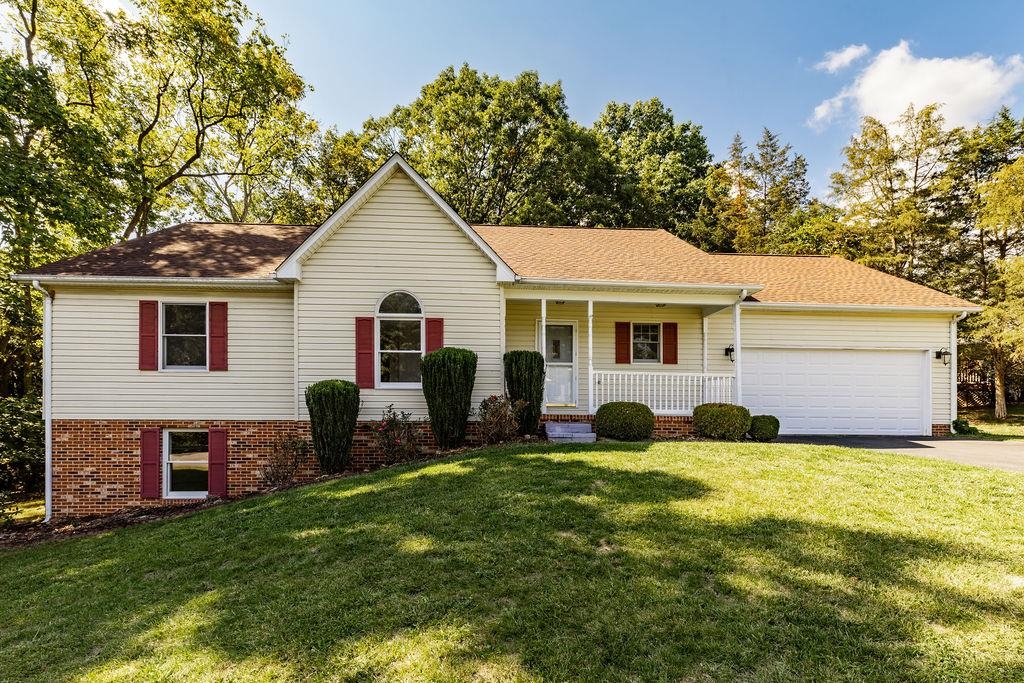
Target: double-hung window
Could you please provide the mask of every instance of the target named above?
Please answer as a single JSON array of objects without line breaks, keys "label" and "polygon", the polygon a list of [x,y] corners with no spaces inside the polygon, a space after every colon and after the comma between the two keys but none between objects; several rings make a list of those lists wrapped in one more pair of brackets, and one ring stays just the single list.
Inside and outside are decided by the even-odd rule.
[{"label": "double-hung window", "polygon": [[205,430],[166,430],[163,438],[164,450],[164,496],[168,498],[206,498],[208,491],[209,463],[209,432]]},{"label": "double-hung window", "polygon": [[167,369],[206,369],[208,353],[207,303],[162,303],[161,324],[162,368]]},{"label": "double-hung window", "polygon": [[661,323],[632,323],[632,363],[661,363]]},{"label": "double-hung window", "polygon": [[419,387],[421,380],[421,367],[424,345],[424,323],[422,309],[417,299],[409,293],[399,291],[387,295],[380,303],[377,313],[377,345],[378,385],[383,386],[398,386]]}]

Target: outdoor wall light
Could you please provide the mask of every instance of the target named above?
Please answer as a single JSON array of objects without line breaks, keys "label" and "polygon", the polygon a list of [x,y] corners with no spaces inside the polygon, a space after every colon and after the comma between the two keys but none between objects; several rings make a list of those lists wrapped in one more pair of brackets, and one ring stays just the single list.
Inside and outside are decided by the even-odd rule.
[{"label": "outdoor wall light", "polygon": [[728,357],[731,362],[735,362],[735,349],[734,345],[730,345],[725,348],[724,353],[725,356]]},{"label": "outdoor wall light", "polygon": [[951,361],[951,357],[952,355],[949,349],[945,347],[935,352],[934,357],[937,359],[941,359],[944,365],[949,365]]}]

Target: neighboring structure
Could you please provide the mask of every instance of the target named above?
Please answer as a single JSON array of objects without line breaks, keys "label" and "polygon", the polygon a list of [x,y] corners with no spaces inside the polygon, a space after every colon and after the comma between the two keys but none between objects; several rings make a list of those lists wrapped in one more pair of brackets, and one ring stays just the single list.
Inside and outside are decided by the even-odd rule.
[{"label": "neighboring structure", "polygon": [[[660,436],[687,434],[692,407],[707,401],[731,401],[780,417],[783,433],[944,435],[956,411],[956,323],[976,305],[838,258],[710,255],[660,230],[470,226],[455,213],[404,160],[396,155],[320,227],[189,223],[18,275],[46,292],[44,362],[48,449],[47,512],[60,516],[108,512],[132,504],[208,495],[239,495],[260,488],[258,469],[276,437],[309,430],[303,396],[306,385],[324,378],[351,378],[362,387],[361,421],[374,420],[390,404],[426,418],[419,378],[420,355],[442,345],[469,347],[479,355],[475,401],[503,390],[501,355],[508,349],[544,349],[547,362],[546,419],[587,420],[603,402],[642,400],[656,412]],[[355,454],[357,468],[377,464],[365,433],[360,433]]]}]

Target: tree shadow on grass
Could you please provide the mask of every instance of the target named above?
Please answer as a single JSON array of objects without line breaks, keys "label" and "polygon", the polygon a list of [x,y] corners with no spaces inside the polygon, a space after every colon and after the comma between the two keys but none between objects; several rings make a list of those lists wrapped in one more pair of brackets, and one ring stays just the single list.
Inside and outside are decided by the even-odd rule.
[{"label": "tree shadow on grass", "polygon": [[[472,456],[398,469],[245,502],[175,522],[64,545],[75,553],[38,552],[25,590],[9,607],[14,629],[10,642],[24,657],[23,677],[53,679],[89,675],[118,678],[195,677],[212,669],[230,677],[400,678],[537,677],[552,679],[810,678],[889,679],[952,677],[991,678],[1024,673],[1008,651],[1006,661],[965,661],[956,654],[931,658],[934,631],[1009,616],[1009,605],[962,592],[920,570],[931,563],[997,561],[974,548],[904,535],[772,517],[718,519],[703,513],[702,500],[715,493],[699,480],[655,469],[626,469],[583,448]],[[47,638],[26,641],[42,622],[49,625]]]}]

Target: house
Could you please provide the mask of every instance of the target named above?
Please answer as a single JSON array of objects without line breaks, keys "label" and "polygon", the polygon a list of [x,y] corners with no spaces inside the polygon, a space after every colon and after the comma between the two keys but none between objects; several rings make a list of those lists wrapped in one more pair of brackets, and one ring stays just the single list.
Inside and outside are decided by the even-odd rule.
[{"label": "house", "polygon": [[501,354],[507,349],[544,349],[547,365],[545,420],[587,421],[603,402],[641,400],[655,411],[659,436],[687,434],[694,405],[725,400],[780,417],[784,434],[946,434],[956,411],[956,321],[979,308],[968,302],[838,258],[708,254],[661,230],[469,225],[399,156],[392,157],[320,227],[188,223],[17,275],[45,292],[44,407],[47,420],[47,510],[57,516],[105,513],[129,505],[251,492],[260,488],[259,469],[276,437],[309,431],[303,388],[321,378],[351,378],[363,388],[355,466],[376,464],[365,426],[391,404],[424,419],[426,412],[419,382],[420,356],[442,345],[469,347],[479,355],[475,402],[503,390]]}]

